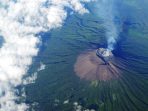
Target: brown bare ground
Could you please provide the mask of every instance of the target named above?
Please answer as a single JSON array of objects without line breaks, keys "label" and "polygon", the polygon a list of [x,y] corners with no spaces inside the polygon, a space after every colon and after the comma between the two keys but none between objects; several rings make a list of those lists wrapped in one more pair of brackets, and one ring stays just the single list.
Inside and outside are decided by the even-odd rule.
[{"label": "brown bare ground", "polygon": [[110,62],[109,60],[109,65],[105,65],[104,63],[105,62],[101,60],[103,59],[101,59],[96,55],[96,51],[94,50],[90,50],[86,51],[79,55],[76,62],[74,66],[74,70],[77,76],[78,76],[82,79],[91,80],[98,80],[105,81],[117,78],[119,77],[119,70],[112,64],[113,60],[113,58]]}]

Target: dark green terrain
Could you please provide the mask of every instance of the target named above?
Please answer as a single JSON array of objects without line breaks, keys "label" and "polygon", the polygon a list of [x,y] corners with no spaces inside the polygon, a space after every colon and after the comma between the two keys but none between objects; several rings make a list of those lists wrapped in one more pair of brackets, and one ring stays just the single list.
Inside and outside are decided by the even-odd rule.
[{"label": "dark green terrain", "polygon": [[[115,18],[120,22],[122,31],[120,33],[118,41],[115,49],[113,52],[115,56],[121,60],[124,65],[124,67],[120,69],[122,72],[121,77],[115,80],[111,80],[106,82],[100,81],[87,81],[79,79],[74,72],[73,67],[79,54],[84,51],[88,49],[93,49],[106,46],[105,30],[101,19],[97,15],[95,3],[90,4],[85,6],[89,7],[90,12],[89,14],[81,15],[74,14],[69,17],[66,21],[61,28],[53,30],[50,32],[42,35],[43,41],[39,55],[34,59],[34,64],[31,66],[30,73],[35,72],[39,66],[40,62],[44,63],[46,65],[46,69],[38,72],[38,77],[35,83],[33,84],[26,85],[26,92],[27,98],[26,102],[31,106],[30,110],[41,111],[74,111],[77,109],[81,109],[82,111],[88,109],[93,109],[97,111],[148,111],[148,6],[148,2],[145,0],[126,0],[121,4],[119,4],[119,10],[120,14]],[[76,101],[78,104],[77,106]]]}]

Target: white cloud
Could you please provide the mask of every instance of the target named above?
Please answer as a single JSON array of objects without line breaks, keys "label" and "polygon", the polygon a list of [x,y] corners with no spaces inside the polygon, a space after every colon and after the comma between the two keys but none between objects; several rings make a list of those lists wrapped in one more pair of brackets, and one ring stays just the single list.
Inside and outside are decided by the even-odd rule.
[{"label": "white cloud", "polygon": [[32,57],[36,56],[38,54],[38,50],[37,46],[40,42],[39,38],[34,35],[42,31],[48,31],[48,30],[62,26],[64,20],[66,19],[67,13],[64,9],[68,7],[81,14],[82,14],[89,11],[83,7],[83,2],[89,2],[92,0],[0,0],[0,36],[4,37],[4,42],[2,47],[0,49],[0,90],[1,88],[0,97],[0,111],[22,111],[26,110],[28,106],[24,103],[20,104],[15,103],[15,100],[19,98],[15,95],[15,87],[21,84],[23,76],[25,75],[28,69],[32,62]]},{"label": "white cloud", "polygon": [[46,67],[46,65],[41,62],[40,65],[40,66],[35,73],[34,72],[31,76],[24,78],[22,82],[24,86],[25,85],[35,83],[35,80],[36,82],[38,72],[44,70]]},{"label": "white cloud", "polygon": [[44,70],[46,67],[46,65],[41,62],[40,65],[40,67],[36,70],[39,71]]},{"label": "white cloud", "polygon": [[87,109],[81,105],[77,102],[74,102],[73,105],[75,107],[73,107],[75,111],[96,111],[93,109]]},{"label": "white cloud", "polygon": [[37,78],[37,72],[36,72],[30,76],[26,78],[22,81],[23,85],[27,85],[30,84],[35,83],[35,81]]}]

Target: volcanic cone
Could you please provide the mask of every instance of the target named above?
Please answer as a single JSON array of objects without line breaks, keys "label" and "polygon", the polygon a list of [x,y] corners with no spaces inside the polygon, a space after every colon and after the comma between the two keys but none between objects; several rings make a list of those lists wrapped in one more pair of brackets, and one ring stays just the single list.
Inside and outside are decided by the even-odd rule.
[{"label": "volcanic cone", "polygon": [[[104,60],[100,57],[96,55],[96,50],[89,50],[84,52],[79,55],[74,66],[74,70],[77,76],[78,76],[82,79],[91,80],[98,80],[105,81],[118,78],[119,76],[119,72],[118,68],[114,65],[114,57],[112,57],[112,59],[108,61],[108,64],[105,64]],[[111,55],[113,56],[112,53]]]}]

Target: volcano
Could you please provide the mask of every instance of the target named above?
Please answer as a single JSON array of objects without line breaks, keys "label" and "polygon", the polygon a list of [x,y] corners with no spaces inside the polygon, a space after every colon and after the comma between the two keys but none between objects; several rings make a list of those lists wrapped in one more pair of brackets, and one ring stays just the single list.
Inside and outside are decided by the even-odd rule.
[{"label": "volcano", "polygon": [[115,58],[113,54],[110,50],[104,48],[100,48],[96,50],[88,50],[81,53],[78,57],[74,66],[74,70],[77,76],[78,76],[82,79],[89,80],[98,80],[105,81],[118,78],[120,74],[120,72],[118,68],[114,65],[115,63]]}]

